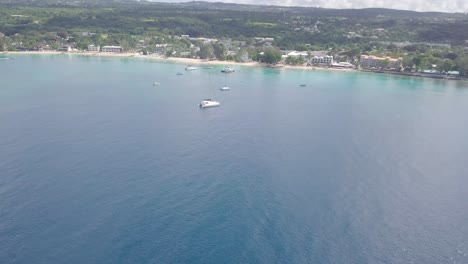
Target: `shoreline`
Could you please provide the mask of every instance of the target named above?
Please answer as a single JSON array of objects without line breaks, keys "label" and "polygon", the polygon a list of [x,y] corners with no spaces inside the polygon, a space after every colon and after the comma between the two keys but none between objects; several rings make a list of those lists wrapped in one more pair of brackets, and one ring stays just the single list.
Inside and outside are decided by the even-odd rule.
[{"label": "shoreline", "polygon": [[221,61],[219,60],[209,60],[189,58],[171,57],[167,57],[159,55],[144,55],[137,53],[114,53],[92,52],[71,52],[49,51],[5,51],[0,54],[21,55],[77,55],[99,57],[133,58],[137,58],[153,60],[163,62],[171,62],[189,65],[206,66],[212,66],[216,65],[223,66],[236,66],[259,67],[278,69],[284,68],[287,69],[310,70],[342,71],[359,71],[355,69],[344,69],[297,65],[286,65],[282,64],[278,65],[271,65],[254,61],[250,62]]},{"label": "shoreline", "polygon": [[167,57],[160,55],[143,55],[139,53],[132,53],[128,52],[122,53],[87,52],[71,52],[49,51],[3,51],[5,52],[0,52],[0,54],[23,55],[76,55],[98,57],[132,58],[137,58],[153,60],[161,62],[171,62],[189,65],[206,66],[212,66],[216,65],[223,66],[236,66],[259,67],[278,69],[311,70],[326,71],[353,72],[358,72],[378,74],[383,74],[413,77],[444,80],[459,81],[463,81],[467,82],[468,78],[460,77],[449,77],[438,75],[427,75],[419,73],[398,72],[367,69],[357,69],[337,68],[312,66],[296,65],[286,65],[282,64],[278,65],[271,65],[254,61],[250,62],[221,61],[217,60],[209,60],[189,58],[171,57]]},{"label": "shoreline", "polygon": [[233,65],[244,66],[265,67],[269,66],[266,64],[255,62],[248,62],[244,63],[231,61],[207,60],[189,58],[171,57],[167,57],[159,55],[144,55],[137,53],[115,53],[93,52],[70,52],[48,51],[7,51],[0,54],[21,55],[77,55],[99,57],[105,57],[128,58],[137,58],[148,59],[157,61],[170,62],[181,63],[189,65]]}]

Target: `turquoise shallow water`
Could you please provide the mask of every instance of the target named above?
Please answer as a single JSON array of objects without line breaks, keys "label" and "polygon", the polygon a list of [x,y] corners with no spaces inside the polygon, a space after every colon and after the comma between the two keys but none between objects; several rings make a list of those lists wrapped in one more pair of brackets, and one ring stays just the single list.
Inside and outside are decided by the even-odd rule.
[{"label": "turquoise shallow water", "polygon": [[[468,83],[391,76],[374,74],[237,67],[228,79],[231,91],[222,93],[217,90],[225,83],[220,66],[210,71],[202,69],[176,76],[186,66],[140,59],[102,58],[61,55],[57,56],[20,56],[0,62],[0,261],[6,263],[468,263],[468,161],[468,117]],[[218,108],[200,110],[197,106],[201,98],[215,97],[223,104]],[[155,80],[162,84],[153,88]]]}]

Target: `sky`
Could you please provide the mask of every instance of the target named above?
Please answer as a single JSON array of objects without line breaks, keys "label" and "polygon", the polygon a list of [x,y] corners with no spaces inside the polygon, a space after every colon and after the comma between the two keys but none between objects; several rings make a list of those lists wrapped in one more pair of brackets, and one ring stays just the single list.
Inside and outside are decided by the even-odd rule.
[{"label": "sky", "polygon": [[[371,7],[421,11],[459,12],[468,12],[468,0],[215,0],[217,1],[206,0],[212,2],[224,2],[228,3],[251,4],[279,5],[286,6],[308,6],[328,8],[367,8]],[[171,2],[187,2],[182,0],[160,0],[158,1]]]}]

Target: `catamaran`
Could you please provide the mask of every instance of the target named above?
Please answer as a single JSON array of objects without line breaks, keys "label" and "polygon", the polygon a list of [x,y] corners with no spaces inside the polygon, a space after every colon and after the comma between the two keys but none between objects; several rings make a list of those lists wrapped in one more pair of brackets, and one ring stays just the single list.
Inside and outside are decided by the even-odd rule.
[{"label": "catamaran", "polygon": [[199,69],[198,68],[191,65],[189,65],[184,69],[187,71],[191,71]]},{"label": "catamaran", "polygon": [[[199,107],[202,108],[207,108],[220,106],[220,102],[215,100],[209,99],[204,99],[199,103]],[[209,80],[211,84],[211,76],[209,73]],[[213,89],[213,94],[215,97],[215,93]]]},{"label": "catamaran", "polygon": [[200,108],[203,108],[216,107],[220,105],[220,102],[212,100],[213,99],[203,99],[199,105]]},{"label": "catamaran", "polygon": [[222,91],[229,91],[231,89],[227,84],[227,74],[225,77],[225,81],[224,86],[219,89]]},{"label": "catamaran", "polygon": [[226,73],[231,73],[236,71],[234,69],[227,66],[222,70],[221,71],[221,72]]}]

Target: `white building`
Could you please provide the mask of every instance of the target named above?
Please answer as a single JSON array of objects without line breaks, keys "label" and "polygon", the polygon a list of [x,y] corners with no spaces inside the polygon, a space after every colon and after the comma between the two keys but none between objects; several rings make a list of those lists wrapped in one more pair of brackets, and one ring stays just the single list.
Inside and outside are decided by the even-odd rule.
[{"label": "white building", "polygon": [[114,52],[116,53],[124,51],[122,50],[124,49],[120,46],[103,46],[101,49],[102,52]]},{"label": "white building", "polygon": [[58,48],[58,51],[69,52],[73,51],[72,50],[72,47],[69,45],[63,45],[62,47]]},{"label": "white building", "polygon": [[[385,66],[386,69],[400,69],[402,66],[402,58],[401,58],[379,57],[370,55],[361,55],[360,59],[361,67],[366,68],[379,68]],[[384,61],[388,61],[389,62],[385,65]]]},{"label": "white building", "polygon": [[281,51],[283,52],[282,59],[287,59],[289,57],[296,58],[300,57],[307,58],[308,54],[307,52],[293,51]]},{"label": "white building", "polygon": [[217,39],[213,39],[209,38],[200,37],[198,38],[190,38],[191,41],[199,41],[203,43],[203,44],[214,43],[218,41]]},{"label": "white building", "polygon": [[93,45],[89,45],[88,47],[88,51],[94,52],[98,52],[100,51],[100,47],[99,45],[97,46]]},{"label": "white building", "polygon": [[266,37],[254,37],[254,39],[258,42],[273,42],[274,40],[274,38],[268,37],[264,38]]},{"label": "white building", "polygon": [[301,56],[304,57],[304,58],[308,56],[308,53],[305,51],[292,51],[286,54],[288,58],[289,57],[297,57]]},{"label": "white building", "polygon": [[333,60],[333,56],[329,56],[328,55],[324,56],[315,56],[311,59],[311,63],[314,65],[332,65],[334,61]]},{"label": "white building", "polygon": [[352,64],[348,62],[340,62],[336,63],[333,63],[330,65],[334,68],[341,68],[352,69],[356,67]]}]

